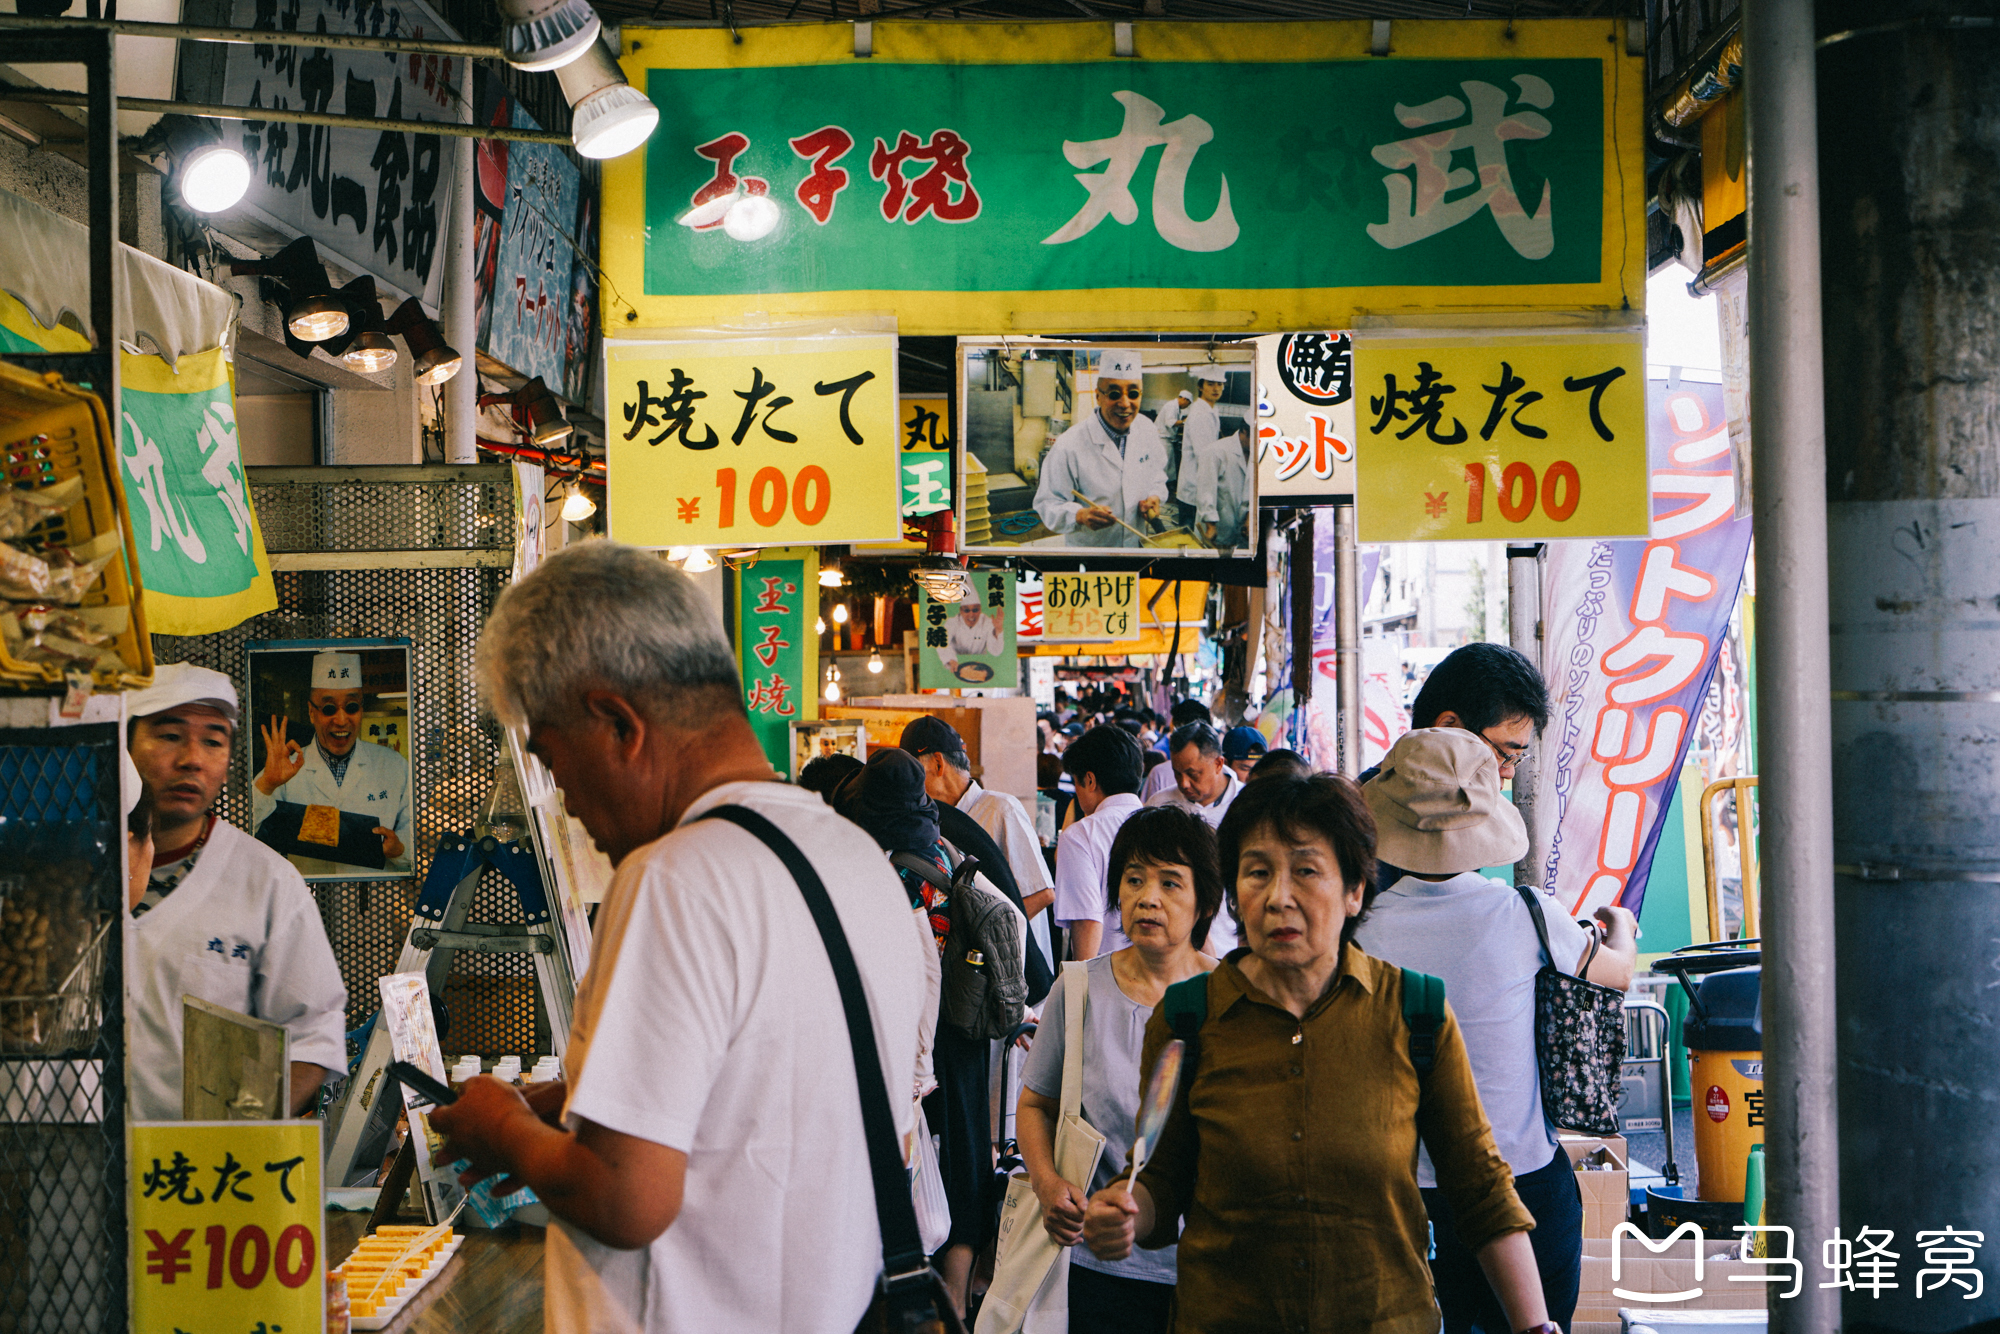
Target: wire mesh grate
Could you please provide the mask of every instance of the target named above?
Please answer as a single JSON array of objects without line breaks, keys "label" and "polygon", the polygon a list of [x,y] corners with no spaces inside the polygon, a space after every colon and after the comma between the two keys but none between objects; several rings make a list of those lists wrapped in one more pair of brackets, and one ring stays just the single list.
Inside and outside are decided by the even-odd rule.
[{"label": "wire mesh grate", "polygon": [[[123,902],[117,839],[122,836],[116,754],[122,739],[115,724],[49,730],[0,729],[0,772],[9,804],[0,829],[0,973],[9,983],[11,1007],[0,1014],[0,1332],[28,1334],[123,1328],[126,1323],[123,984],[120,938]],[[98,963],[75,998],[84,1022],[31,1030],[18,1022],[60,1005],[56,993],[94,953]]]},{"label": "wire mesh grate", "polygon": [[506,549],[512,546],[514,506],[511,478],[492,481],[379,482],[353,481],[338,484],[290,483],[252,484],[251,494],[267,549],[277,553],[393,550]]}]

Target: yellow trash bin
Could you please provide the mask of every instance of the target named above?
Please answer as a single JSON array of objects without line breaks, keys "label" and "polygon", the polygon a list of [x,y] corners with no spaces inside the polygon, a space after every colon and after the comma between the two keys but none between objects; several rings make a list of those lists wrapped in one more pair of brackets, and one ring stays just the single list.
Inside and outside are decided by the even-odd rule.
[{"label": "yellow trash bin", "polygon": [[1701,1017],[1690,1013],[1684,1032],[1690,1059],[1698,1197],[1704,1200],[1742,1202],[1745,1196],[1745,1170],[1751,1147],[1764,1143],[1764,1096],[1761,1043],[1761,967],[1748,967],[1709,974],[1699,985]]}]

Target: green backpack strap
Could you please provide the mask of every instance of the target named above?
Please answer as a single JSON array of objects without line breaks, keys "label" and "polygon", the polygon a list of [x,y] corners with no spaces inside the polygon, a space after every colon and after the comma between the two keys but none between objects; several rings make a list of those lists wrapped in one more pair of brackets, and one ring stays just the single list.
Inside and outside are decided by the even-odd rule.
[{"label": "green backpack strap", "polygon": [[1441,979],[1407,968],[1402,968],[1402,1009],[1408,1032],[1409,1055],[1421,1082],[1426,1080],[1435,1065],[1436,1042],[1444,1017],[1444,987]]},{"label": "green backpack strap", "polygon": [[1170,1032],[1190,1047],[1194,1047],[1208,1011],[1208,974],[1204,973],[1171,985],[1166,989],[1161,1003]]}]

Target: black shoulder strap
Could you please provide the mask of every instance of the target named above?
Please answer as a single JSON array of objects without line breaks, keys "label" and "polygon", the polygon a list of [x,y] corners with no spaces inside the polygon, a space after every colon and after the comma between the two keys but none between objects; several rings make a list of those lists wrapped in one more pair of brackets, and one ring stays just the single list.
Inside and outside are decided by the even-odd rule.
[{"label": "black shoulder strap", "polygon": [[914,873],[937,889],[948,892],[952,890],[954,882],[932,859],[907,851],[899,850],[890,852],[889,860],[897,869]]},{"label": "black shoulder strap", "polygon": [[721,806],[699,817],[726,820],[758,838],[777,856],[796,881],[820,933],[842,998],[860,1093],[861,1107],[882,1240],[885,1286],[892,1290],[904,1285],[928,1285],[930,1273],[913,1208],[907,1173],[898,1146],[892,1113],[866,997],[844,930],[819,875],[793,842],[764,816],[741,806]]},{"label": "black shoulder strap", "polygon": [[1545,916],[1536,890],[1530,885],[1516,885],[1517,891],[1526,903],[1534,921],[1535,929],[1543,952],[1551,967],[1556,967],[1547,931]]}]

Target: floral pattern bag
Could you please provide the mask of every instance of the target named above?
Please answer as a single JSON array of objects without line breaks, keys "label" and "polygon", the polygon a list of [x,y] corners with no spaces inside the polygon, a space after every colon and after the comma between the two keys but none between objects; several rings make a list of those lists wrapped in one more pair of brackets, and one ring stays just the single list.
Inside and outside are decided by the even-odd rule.
[{"label": "floral pattern bag", "polygon": [[1517,887],[1532,916],[1546,963],[1535,978],[1535,1029],[1541,1093],[1546,1116],[1558,1127],[1599,1135],[1618,1134],[1622,1068],[1625,1052],[1624,993],[1582,978],[1597,950],[1596,937],[1573,976],[1555,967],[1539,892],[1527,885]]}]

